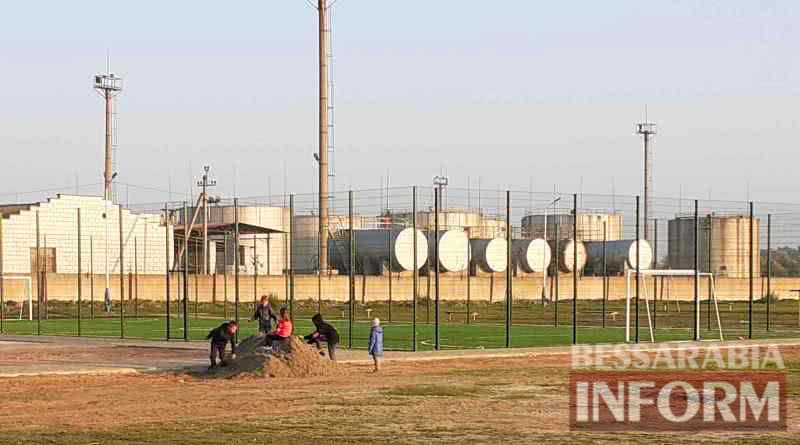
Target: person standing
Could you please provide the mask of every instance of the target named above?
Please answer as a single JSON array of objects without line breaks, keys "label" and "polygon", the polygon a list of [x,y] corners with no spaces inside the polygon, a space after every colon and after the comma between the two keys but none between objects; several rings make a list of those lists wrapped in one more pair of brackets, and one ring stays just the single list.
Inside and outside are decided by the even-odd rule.
[{"label": "person standing", "polygon": [[[312,321],[316,329],[313,333],[305,336],[304,338],[308,344],[315,344],[318,350],[321,349],[321,343],[323,340],[327,344],[329,359],[336,362],[336,349],[339,342],[339,336],[337,330],[331,325],[323,320],[322,316],[318,313],[312,317]],[[321,351],[320,355],[324,355]]]},{"label": "person standing", "polygon": [[373,372],[377,373],[380,369],[380,363],[383,356],[383,330],[380,324],[380,320],[376,317],[372,322],[372,327],[370,331],[368,352],[372,356],[374,363],[374,368]]},{"label": "person standing", "polygon": [[258,331],[259,333],[264,334],[268,333],[272,331],[272,319],[278,324],[278,319],[271,306],[267,295],[262,295],[259,303],[256,308],[251,320],[257,320],[259,324]]},{"label": "person standing", "polygon": [[227,363],[224,359],[224,354],[228,341],[231,345],[231,358],[236,359],[236,348],[235,341],[236,333],[240,325],[235,321],[222,323],[222,324],[208,333],[206,339],[210,339],[210,364],[209,369],[214,369],[217,365],[217,357],[219,358],[220,366],[227,366]]}]

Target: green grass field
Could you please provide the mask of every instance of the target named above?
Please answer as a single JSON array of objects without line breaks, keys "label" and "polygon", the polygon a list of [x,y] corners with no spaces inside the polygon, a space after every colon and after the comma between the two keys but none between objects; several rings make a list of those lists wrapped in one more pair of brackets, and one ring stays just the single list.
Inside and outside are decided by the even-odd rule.
[{"label": "green grass field", "polygon": [[[505,346],[505,305],[501,303],[472,303],[468,310],[465,302],[447,301],[440,306],[440,348],[496,348]],[[570,345],[572,340],[572,305],[570,300],[544,306],[530,301],[517,301],[512,307],[510,338],[512,347]],[[357,303],[353,314],[352,347],[366,348],[371,317],[381,317],[385,333],[385,348],[396,350],[410,350],[413,346],[411,303],[395,302],[390,306],[385,302]],[[603,328],[603,306],[601,301],[579,301],[577,309],[577,336],[579,344],[624,342],[624,302],[615,301],[607,304]],[[41,311],[42,320],[37,322],[34,306],[34,321],[19,320],[19,313],[7,310],[4,314],[3,332],[11,334],[78,336],[77,305],[54,301]],[[125,338],[166,340],[166,308],[163,303],[143,301],[126,303],[124,329]],[[753,338],[800,337],[797,302],[787,300],[773,303],[770,309],[771,329],[766,331],[766,310],[764,304],[755,304],[753,310]],[[693,308],[689,302],[665,304],[659,301],[657,309],[651,306],[651,319],[655,324],[654,337],[656,341],[691,340]],[[188,303],[188,339],[194,341],[203,340],[208,331],[226,319],[235,319],[235,306]],[[81,309],[80,336],[121,338],[121,323],[118,308],[108,315],[96,304],[94,308],[84,305]],[[720,303],[720,317],[725,338],[732,339],[748,336],[748,306],[746,302]],[[416,340],[419,351],[434,348],[435,324],[435,306],[421,299],[417,306]],[[320,312],[340,330],[343,346],[349,346],[350,330],[346,304],[323,301]],[[313,331],[310,317],[320,309],[316,301],[304,300],[294,303],[295,334],[301,335]],[[716,315],[704,302],[700,307],[702,338],[718,339]],[[184,336],[182,306],[174,303],[170,308],[170,339],[181,342]],[[255,333],[256,323],[246,321],[252,312],[253,303],[240,303],[239,312],[243,337]],[[643,302],[640,306],[640,341],[650,341],[647,313]]]}]

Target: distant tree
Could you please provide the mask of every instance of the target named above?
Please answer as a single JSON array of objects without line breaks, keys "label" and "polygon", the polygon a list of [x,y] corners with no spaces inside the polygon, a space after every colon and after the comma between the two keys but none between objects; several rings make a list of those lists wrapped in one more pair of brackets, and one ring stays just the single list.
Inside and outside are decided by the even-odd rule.
[{"label": "distant tree", "polygon": [[[788,246],[774,248],[771,253],[772,271],[772,275],[776,277],[795,277],[800,276],[800,247],[793,248]],[[763,275],[767,274],[766,254],[766,250],[762,248],[761,255],[761,270]]]}]

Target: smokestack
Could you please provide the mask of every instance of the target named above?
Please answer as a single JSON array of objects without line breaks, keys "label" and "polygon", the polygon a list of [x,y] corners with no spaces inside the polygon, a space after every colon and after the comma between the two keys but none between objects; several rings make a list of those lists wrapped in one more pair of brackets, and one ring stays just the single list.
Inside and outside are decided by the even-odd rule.
[{"label": "smokestack", "polygon": [[319,235],[320,239],[319,260],[319,273],[327,269],[328,263],[328,135],[328,72],[326,52],[326,39],[327,7],[326,0],[318,0],[319,38],[319,145],[318,149],[319,183]]}]

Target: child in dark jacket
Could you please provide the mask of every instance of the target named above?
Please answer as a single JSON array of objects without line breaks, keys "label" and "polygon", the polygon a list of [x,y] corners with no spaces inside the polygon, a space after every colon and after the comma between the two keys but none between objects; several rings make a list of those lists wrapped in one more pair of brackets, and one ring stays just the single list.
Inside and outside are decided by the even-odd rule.
[{"label": "child in dark jacket", "polygon": [[330,360],[336,361],[336,348],[339,342],[339,336],[337,330],[331,325],[323,320],[322,316],[318,313],[312,317],[312,321],[316,329],[313,333],[305,336],[304,338],[308,344],[316,344],[317,349],[321,349],[321,343],[322,341],[326,342]]},{"label": "child in dark jacket", "polygon": [[272,319],[277,323],[278,319],[273,310],[266,295],[262,295],[260,302],[256,307],[254,314],[250,320],[257,320],[259,324],[259,333],[265,334],[272,331]]},{"label": "child in dark jacket", "polygon": [[374,372],[378,372],[380,368],[380,362],[383,356],[383,331],[378,318],[372,320],[372,326],[369,337],[369,343],[368,352],[373,357],[374,365]]},{"label": "child in dark jacket", "polygon": [[219,358],[221,366],[228,366],[224,359],[224,354],[228,341],[231,345],[231,358],[236,359],[236,351],[235,338],[239,326],[236,321],[224,322],[218,327],[209,332],[206,339],[210,339],[210,365],[209,369],[216,367],[217,363],[215,359]]}]

